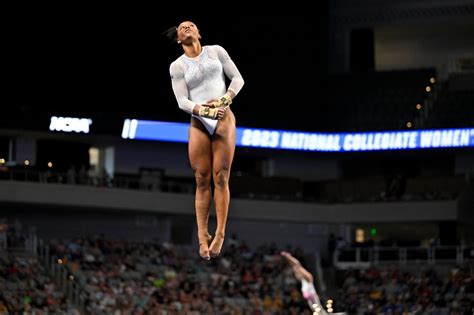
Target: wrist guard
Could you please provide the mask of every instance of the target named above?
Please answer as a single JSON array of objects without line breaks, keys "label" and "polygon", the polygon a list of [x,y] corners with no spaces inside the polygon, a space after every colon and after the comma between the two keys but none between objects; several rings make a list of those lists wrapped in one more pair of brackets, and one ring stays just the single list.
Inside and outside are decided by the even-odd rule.
[{"label": "wrist guard", "polygon": [[199,111],[199,116],[212,119],[217,119],[218,109],[219,108],[211,108],[207,106],[200,106]]},{"label": "wrist guard", "polygon": [[216,108],[226,107],[232,104],[232,99],[230,95],[226,93],[227,94],[225,94],[212,103],[212,105]]}]

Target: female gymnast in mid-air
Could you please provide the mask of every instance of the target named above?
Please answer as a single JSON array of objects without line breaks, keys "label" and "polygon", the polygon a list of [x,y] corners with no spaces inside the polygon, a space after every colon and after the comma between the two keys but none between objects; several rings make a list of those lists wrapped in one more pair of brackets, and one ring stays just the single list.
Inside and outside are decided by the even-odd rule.
[{"label": "female gymnast in mid-air", "polygon": [[[223,245],[230,201],[229,180],[230,172],[235,150],[236,136],[236,123],[234,115],[229,106],[244,84],[244,80],[236,66],[224,48],[218,45],[210,45],[202,46],[200,41],[201,35],[196,25],[189,21],[184,21],[177,27],[173,27],[166,32],[167,36],[183,48],[184,53],[171,63],[170,70],[172,88],[180,109],[192,115],[188,138],[188,151],[190,163],[195,175],[196,183],[195,206],[198,234],[200,256],[207,260],[220,254]],[[217,226],[213,239],[208,231],[208,224],[211,200],[213,196],[216,212]],[[230,85],[226,86],[225,75],[230,81]],[[214,184],[214,190],[212,195],[211,188],[211,180]]]}]

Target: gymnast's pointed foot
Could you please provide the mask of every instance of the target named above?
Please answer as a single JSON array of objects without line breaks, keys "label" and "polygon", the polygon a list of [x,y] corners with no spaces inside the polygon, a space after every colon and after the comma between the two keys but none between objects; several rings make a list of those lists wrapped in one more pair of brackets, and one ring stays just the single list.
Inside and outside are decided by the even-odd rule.
[{"label": "gymnast's pointed foot", "polygon": [[216,233],[216,234],[209,248],[210,254],[210,255],[212,258],[216,257],[220,255],[224,240],[225,236],[223,233]]},{"label": "gymnast's pointed foot", "polygon": [[199,243],[199,254],[202,258],[206,260],[210,260],[210,254],[208,244],[212,237],[211,236],[207,231],[206,233],[198,235]]}]

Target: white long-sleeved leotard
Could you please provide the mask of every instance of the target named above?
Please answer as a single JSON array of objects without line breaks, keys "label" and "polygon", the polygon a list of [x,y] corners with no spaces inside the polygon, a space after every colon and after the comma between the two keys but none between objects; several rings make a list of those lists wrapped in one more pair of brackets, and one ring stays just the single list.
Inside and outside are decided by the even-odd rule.
[{"label": "white long-sleeved leotard", "polygon": [[[173,90],[178,104],[181,109],[191,114],[193,114],[193,109],[196,104],[204,104],[210,100],[219,98],[229,90],[237,94],[245,83],[236,66],[224,48],[218,45],[212,46],[203,46],[200,55],[194,58],[187,57],[183,54],[170,65],[170,72]],[[211,136],[214,132],[217,124],[217,120],[205,118],[199,116],[193,115],[203,123]],[[225,78],[224,74],[231,80],[228,89],[226,89]]]}]

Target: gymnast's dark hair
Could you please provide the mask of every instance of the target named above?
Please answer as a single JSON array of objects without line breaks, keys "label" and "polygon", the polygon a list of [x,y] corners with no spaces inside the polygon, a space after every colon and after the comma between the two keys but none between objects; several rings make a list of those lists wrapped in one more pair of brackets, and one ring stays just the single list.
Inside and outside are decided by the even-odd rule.
[{"label": "gymnast's dark hair", "polygon": [[176,42],[177,38],[177,27],[175,26],[173,27],[171,27],[163,32],[162,35],[166,36],[170,41],[175,42]]}]

